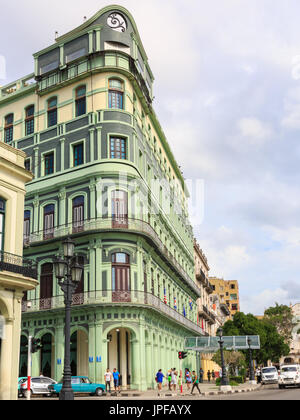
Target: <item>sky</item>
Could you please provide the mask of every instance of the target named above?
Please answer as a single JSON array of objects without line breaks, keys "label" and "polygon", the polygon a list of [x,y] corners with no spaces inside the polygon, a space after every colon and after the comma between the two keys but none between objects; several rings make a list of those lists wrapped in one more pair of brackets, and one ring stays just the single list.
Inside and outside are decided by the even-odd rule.
[{"label": "sky", "polygon": [[[117,4],[126,7],[134,17],[154,75],[154,108],[179,165],[188,180],[204,180],[204,216],[195,221],[193,217],[195,235],[208,260],[211,270],[209,275],[239,281],[241,311],[261,316],[265,309],[278,303],[289,305],[300,301],[300,174],[299,169],[300,147],[300,4],[298,0],[148,0],[119,0]],[[52,0],[0,1],[2,14],[11,18],[3,19],[0,28],[0,84],[4,85],[34,71],[32,54],[54,43],[55,30],[61,35],[83,23],[84,17],[89,18],[101,8],[113,3],[106,1]],[[199,216],[202,211],[202,202],[199,206]]]}]

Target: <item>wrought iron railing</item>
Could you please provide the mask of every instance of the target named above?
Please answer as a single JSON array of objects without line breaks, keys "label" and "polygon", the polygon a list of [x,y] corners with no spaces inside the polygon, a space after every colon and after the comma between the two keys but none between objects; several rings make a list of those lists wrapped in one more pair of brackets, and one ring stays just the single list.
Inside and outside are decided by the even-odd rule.
[{"label": "wrought iron railing", "polygon": [[0,251],[0,271],[6,271],[12,273],[19,274],[29,278],[37,279],[38,277],[37,266],[35,262],[29,259],[24,259],[23,257],[8,253]]},{"label": "wrought iron railing", "polygon": [[[114,305],[121,306],[141,306],[155,310],[192,331],[200,335],[205,335],[204,330],[194,322],[166,304],[160,299],[152,294],[139,291],[121,291],[103,290],[81,293],[73,296],[73,306],[97,305],[102,306]],[[62,295],[50,298],[27,301],[23,301],[22,306],[22,313],[28,313],[37,312],[42,310],[59,309],[64,309],[64,296]]]},{"label": "wrought iron railing", "polygon": [[186,283],[194,292],[199,297],[201,297],[201,293],[199,288],[196,284],[185,271],[165,245],[163,243],[154,229],[150,224],[140,219],[128,218],[125,223],[116,223],[116,219],[112,218],[100,218],[96,219],[91,219],[83,221],[79,232],[74,232],[74,224],[72,223],[51,228],[51,238],[46,236],[44,231],[41,231],[33,233],[24,237],[24,247],[43,242],[51,239],[52,240],[58,239],[76,234],[91,233],[106,231],[128,231],[144,235],[148,240],[150,239],[155,245],[157,250],[167,263]]}]

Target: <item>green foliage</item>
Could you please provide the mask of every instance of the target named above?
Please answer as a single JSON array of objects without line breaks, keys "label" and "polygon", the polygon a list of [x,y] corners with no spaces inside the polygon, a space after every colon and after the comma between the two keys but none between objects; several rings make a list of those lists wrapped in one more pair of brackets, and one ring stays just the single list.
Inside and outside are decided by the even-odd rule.
[{"label": "green foliage", "polygon": [[285,305],[279,305],[277,302],[276,305],[277,306],[268,308],[265,312],[264,315],[265,320],[272,324],[276,328],[278,332],[284,339],[287,344],[290,344],[292,337],[292,332],[293,328],[296,324],[293,323],[293,315],[292,311],[290,307]]},{"label": "green foliage", "polygon": [[[253,358],[256,359],[259,364],[266,364],[268,360],[270,360],[275,363],[279,362],[280,357],[288,355],[290,351],[289,347],[285,342],[284,337],[279,334],[275,326],[271,324],[268,320],[263,319],[261,320],[257,319],[254,315],[250,314],[247,315],[241,312],[237,312],[234,316],[232,320],[226,322],[223,328],[223,332],[224,336],[233,336],[259,335],[260,337],[261,349],[253,351]],[[248,351],[244,351],[244,355],[248,355]]]}]

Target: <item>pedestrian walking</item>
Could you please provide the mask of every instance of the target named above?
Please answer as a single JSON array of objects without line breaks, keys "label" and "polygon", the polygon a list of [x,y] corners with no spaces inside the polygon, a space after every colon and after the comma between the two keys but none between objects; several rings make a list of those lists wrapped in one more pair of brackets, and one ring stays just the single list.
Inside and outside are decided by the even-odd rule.
[{"label": "pedestrian walking", "polygon": [[192,380],[193,384],[192,388],[191,395],[193,395],[193,392],[196,387],[199,392],[200,395],[201,393],[201,391],[199,387],[199,381],[197,375],[195,371],[193,371],[192,374]]},{"label": "pedestrian walking", "polygon": [[177,378],[178,374],[175,367],[171,371],[171,389],[172,387],[175,392],[176,390],[177,382]]},{"label": "pedestrian walking", "polygon": [[211,373],[209,369],[207,373],[208,382],[210,383],[211,377]]},{"label": "pedestrian walking", "polygon": [[104,376],[106,391],[107,392],[111,393],[111,382],[113,377],[112,373],[111,373],[109,368],[108,368],[105,373]]},{"label": "pedestrian walking", "polygon": [[199,373],[200,383],[203,383],[204,372],[202,368],[201,367]]},{"label": "pedestrian walking", "polygon": [[259,367],[256,371],[257,382],[258,384],[261,383],[261,371]]},{"label": "pedestrian walking", "polygon": [[187,387],[188,391],[190,390],[192,382],[192,376],[190,371],[188,370],[190,369],[186,369],[186,373],[185,374]]},{"label": "pedestrian walking", "polygon": [[162,388],[163,380],[165,376],[164,375],[162,372],[161,368],[157,373],[155,379],[157,383],[158,395],[158,396],[162,395],[160,394],[162,390]]},{"label": "pedestrian walking", "polygon": [[214,371],[213,369],[211,373],[213,381],[215,381],[215,376],[216,376]]},{"label": "pedestrian walking", "polygon": [[120,393],[120,384],[119,386],[120,378],[120,374],[115,367],[113,371],[114,388],[115,392],[119,391]]},{"label": "pedestrian walking", "polygon": [[171,380],[172,382],[171,370],[169,370],[167,375],[168,381],[168,388],[170,392],[171,390]]}]

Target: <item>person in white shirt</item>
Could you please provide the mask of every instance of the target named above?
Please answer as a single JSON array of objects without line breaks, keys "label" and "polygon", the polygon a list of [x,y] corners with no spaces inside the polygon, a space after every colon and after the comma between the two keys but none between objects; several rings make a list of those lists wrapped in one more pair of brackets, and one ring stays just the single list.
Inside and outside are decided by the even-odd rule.
[{"label": "person in white shirt", "polygon": [[106,387],[106,391],[107,393],[109,388],[109,393],[111,393],[111,388],[112,374],[108,368],[105,374],[104,373],[104,378]]},{"label": "person in white shirt", "polygon": [[176,391],[177,382],[177,378],[178,374],[175,368],[171,370],[171,389],[173,386],[173,390]]}]

